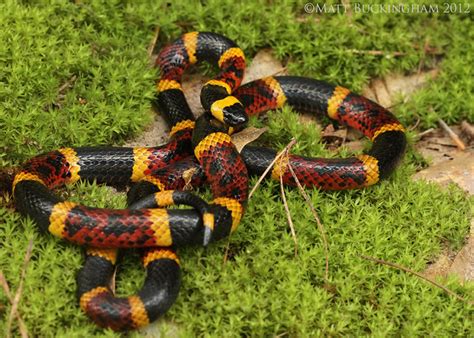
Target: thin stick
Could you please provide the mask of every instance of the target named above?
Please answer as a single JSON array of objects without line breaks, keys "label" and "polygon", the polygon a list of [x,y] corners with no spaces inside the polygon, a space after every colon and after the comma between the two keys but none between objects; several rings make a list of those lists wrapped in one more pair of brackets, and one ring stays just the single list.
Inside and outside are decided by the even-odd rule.
[{"label": "thin stick", "polygon": [[64,90],[71,86],[75,81],[77,79],[77,75],[74,75],[64,83],[58,90],[58,94],[62,94]]},{"label": "thin stick", "polygon": [[465,150],[465,146],[461,139],[458,136],[442,119],[438,119],[438,122],[442,128],[442,129],[446,131],[449,136],[460,150]]},{"label": "thin stick", "polygon": [[421,139],[424,136],[434,131],[435,129],[433,128],[431,128],[429,129],[419,133],[417,136],[417,137]]},{"label": "thin stick", "polygon": [[152,41],[149,46],[147,51],[149,59],[152,55],[155,48],[160,31],[160,27],[158,25],[155,29],[154,35]]},{"label": "thin stick", "polygon": [[353,49],[349,49],[346,51],[356,54],[365,54],[377,56],[383,56],[387,55],[394,56],[402,56],[407,54],[404,52],[397,51],[391,52],[387,52],[379,50],[361,50]]},{"label": "thin stick", "polygon": [[292,166],[288,160],[288,167],[299,189],[310,209],[315,219],[322,237],[325,254],[325,282],[328,283],[329,267],[329,247],[324,227],[321,222],[317,212],[314,207],[308,195],[304,189],[295,172],[294,171]]},{"label": "thin stick", "polygon": [[269,165],[260,177],[259,179],[252,189],[249,194],[248,200],[250,200],[250,199],[255,191],[261,183],[270,170],[274,167],[273,166],[276,162],[278,160],[282,157],[286,150],[292,147],[296,142],[297,141],[293,138],[282,151],[279,152],[274,159]]},{"label": "thin stick", "polygon": [[[10,291],[8,284],[4,275],[0,270],[0,284],[4,291],[11,305],[12,303],[13,305],[13,296]],[[27,338],[28,336],[26,325],[21,317],[20,313],[16,309],[15,313],[19,326],[20,333],[23,338]]]},{"label": "thin stick", "polygon": [[352,7],[350,3],[350,0],[341,0],[342,5],[343,4],[345,11],[345,12],[349,18],[351,18],[353,14],[352,9]]},{"label": "thin stick", "polygon": [[[286,213],[288,222],[291,232],[294,243],[294,253],[296,257],[298,252],[297,249],[297,244],[298,246],[297,239],[295,229],[289,208],[286,197],[286,194],[284,190],[283,179],[282,173],[280,170],[280,177],[279,175],[280,183],[280,187],[283,203]],[[286,156],[288,156],[288,153],[286,153]]]},{"label": "thin stick", "polygon": [[439,283],[433,280],[422,274],[400,265],[391,262],[376,258],[364,255],[360,255],[361,258],[381,264],[389,266],[406,272],[414,275],[424,280],[441,289],[450,295],[462,301],[466,302],[470,304],[474,304],[474,302],[467,299],[461,296]]},{"label": "thin stick", "polygon": [[419,119],[421,118],[417,118],[417,119],[414,125],[409,127],[408,130],[411,130],[409,131],[413,130],[417,128],[421,120]]},{"label": "thin stick", "polygon": [[[293,138],[285,147],[283,150],[278,153],[274,159],[268,166],[263,173],[259,178],[259,179],[252,189],[249,194],[248,200],[251,200],[250,199],[265,177],[272,168],[276,161],[280,159],[282,157],[286,150],[293,146],[296,142],[297,141]],[[231,233],[228,237],[228,239],[226,247],[226,251],[225,251],[223,264],[225,264],[227,261],[228,254],[230,249],[230,241]]]},{"label": "thin stick", "polygon": [[30,240],[28,245],[23,264],[20,279],[19,285],[14,298],[13,301],[12,306],[8,320],[7,329],[7,337],[11,337],[11,327],[14,315],[17,311],[22,292],[24,279],[26,274],[26,270],[29,262],[31,258],[33,245],[33,240]]}]

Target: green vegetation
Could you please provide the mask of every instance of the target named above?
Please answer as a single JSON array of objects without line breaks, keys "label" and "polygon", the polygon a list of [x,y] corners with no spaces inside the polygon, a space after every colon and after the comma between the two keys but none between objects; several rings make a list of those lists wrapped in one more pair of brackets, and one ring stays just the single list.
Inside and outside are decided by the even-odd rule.
[{"label": "green vegetation", "polygon": [[[317,77],[359,91],[372,78],[394,72],[412,73],[421,68],[440,67],[440,75],[408,102],[396,105],[394,111],[407,126],[420,119],[420,128],[433,127],[438,116],[449,122],[474,119],[473,94],[473,34],[470,14],[330,14],[306,14],[303,9],[304,2],[280,1],[207,1],[205,6],[196,1],[75,1],[39,1],[32,3],[6,0],[0,6],[0,166],[13,166],[36,154],[62,146],[118,144],[138,133],[151,121],[150,102],[154,92],[155,70],[149,67],[147,49],[156,27],[160,27],[158,47],[191,29],[219,32],[235,40],[250,58],[261,48],[271,47],[278,58],[288,63],[289,73]],[[324,285],[324,252],[320,234],[308,208],[296,189],[285,189],[297,232],[298,256],[294,257],[294,247],[276,182],[265,182],[252,198],[238,232],[231,237],[228,262],[223,264],[227,243],[223,241],[205,249],[194,247],[179,250],[183,266],[183,285],[177,302],[165,317],[183,335],[242,336],[266,336],[284,334],[291,336],[394,335],[473,336],[472,306],[455,299],[414,276],[362,259],[360,255],[374,256],[422,271],[444,248],[459,249],[467,233],[472,212],[472,200],[453,186],[445,191],[431,184],[410,181],[410,177],[421,162],[411,149],[404,163],[391,179],[366,190],[339,192],[308,191],[326,229],[329,245],[329,285]],[[24,255],[29,238],[34,240],[34,248],[19,309],[32,336],[115,336],[114,332],[98,329],[80,312],[75,295],[75,276],[82,262],[82,249],[39,233],[31,221],[20,217],[9,205],[9,196],[5,196],[0,207],[0,268],[14,291],[17,287]],[[298,126],[292,112],[285,108],[282,113],[270,114],[270,130],[262,141],[281,148],[293,136],[299,137],[295,152],[311,155],[338,156],[348,153],[330,154],[319,142],[319,132],[310,125]],[[110,193],[110,188],[81,183],[60,192],[67,198],[96,206],[125,207],[124,195]],[[127,255],[117,277],[118,295],[132,294],[144,279],[136,257]],[[443,283],[463,296],[473,298],[474,284],[462,284],[451,278]],[[0,292],[0,333],[5,332],[10,307],[4,294]],[[353,51],[381,50],[384,56]]]}]

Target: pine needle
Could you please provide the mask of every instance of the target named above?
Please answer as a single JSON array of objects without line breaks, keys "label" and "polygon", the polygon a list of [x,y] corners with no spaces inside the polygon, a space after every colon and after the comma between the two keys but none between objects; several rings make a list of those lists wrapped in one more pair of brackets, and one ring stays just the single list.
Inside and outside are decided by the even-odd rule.
[{"label": "pine needle", "polygon": [[14,298],[13,299],[12,306],[8,320],[7,327],[7,337],[11,337],[11,328],[14,316],[18,311],[18,307],[21,297],[23,289],[23,285],[27,267],[29,262],[31,258],[33,246],[33,240],[30,240],[28,245],[23,264],[21,272],[20,281]]},{"label": "pine needle", "polygon": [[474,305],[474,302],[463,297],[441,284],[430,278],[422,274],[401,265],[391,262],[376,258],[364,255],[360,255],[361,258],[384,265],[386,265],[398,269],[414,275],[424,280],[441,289],[450,295],[464,302]]},{"label": "pine needle", "polygon": [[311,200],[301,184],[299,180],[294,171],[290,161],[288,161],[288,167],[299,189],[311,211],[316,222],[319,230],[321,234],[325,253],[325,283],[328,283],[329,267],[329,247],[324,227],[321,222],[317,212],[312,203]]}]

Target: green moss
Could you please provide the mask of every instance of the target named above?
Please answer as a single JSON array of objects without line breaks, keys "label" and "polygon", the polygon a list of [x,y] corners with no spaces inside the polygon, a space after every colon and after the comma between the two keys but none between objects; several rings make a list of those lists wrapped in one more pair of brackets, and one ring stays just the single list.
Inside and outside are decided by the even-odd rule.
[{"label": "green moss", "polygon": [[[393,72],[414,73],[420,65],[440,68],[439,76],[407,102],[397,105],[396,112],[407,126],[420,118],[422,127],[432,127],[439,116],[449,122],[474,120],[472,102],[467,99],[473,92],[472,75],[473,54],[471,18],[466,14],[436,15],[414,14],[304,14],[303,3],[255,1],[242,2],[209,0],[204,6],[201,2],[155,1],[83,1],[79,2],[41,1],[30,4],[10,0],[0,4],[0,164],[9,166],[18,164],[35,154],[62,146],[116,144],[139,132],[151,120],[150,99],[153,95],[155,71],[148,67],[147,49],[156,26],[160,27],[159,47],[185,31],[204,30],[219,32],[237,41],[250,59],[262,47],[271,47],[278,58],[287,63],[290,73],[320,78],[358,91],[372,78]],[[362,259],[359,255],[370,255],[422,271],[446,246],[455,251],[460,248],[468,231],[473,200],[454,187],[444,190],[430,184],[410,181],[415,169],[426,164],[411,149],[401,166],[389,180],[365,190],[340,192],[308,191],[326,229],[329,243],[329,287],[324,287],[324,252],[320,234],[303,199],[295,189],[286,189],[298,238],[298,257],[293,256],[293,243],[276,182],[265,182],[254,195],[238,232],[230,238],[229,260],[223,265],[226,242],[216,243],[206,250],[194,247],[179,250],[183,266],[183,285],[177,302],[164,317],[177,325],[180,335],[243,336],[264,336],[285,334],[291,336],[403,335],[466,336],[473,334],[472,307],[449,296],[416,277]],[[114,332],[98,329],[80,312],[75,295],[75,275],[83,261],[81,249],[37,232],[34,224],[8,208],[5,197],[0,212],[0,267],[14,291],[18,285],[21,267],[28,240],[34,239],[33,257],[28,268],[20,310],[32,336],[115,336]],[[312,124],[301,126],[292,110],[285,108],[271,114],[267,122],[253,121],[255,125],[269,125],[269,129],[260,142],[281,149],[293,136],[299,140],[293,152],[314,156],[348,156],[347,149],[335,154],[325,150],[320,141],[320,131]],[[94,206],[125,207],[125,197],[106,188],[82,183],[62,191],[63,197]],[[126,254],[117,276],[118,295],[128,295],[138,289],[144,277],[136,256]],[[442,282],[458,293],[472,299],[474,292],[472,283],[462,285],[453,278]],[[10,308],[4,294],[0,292],[0,332],[4,333]],[[424,50],[425,43],[443,52],[442,61]],[[356,54],[352,51],[381,50],[385,55]],[[74,77],[71,86],[58,94],[59,89]],[[392,52],[403,52],[402,56],[392,57]]]}]

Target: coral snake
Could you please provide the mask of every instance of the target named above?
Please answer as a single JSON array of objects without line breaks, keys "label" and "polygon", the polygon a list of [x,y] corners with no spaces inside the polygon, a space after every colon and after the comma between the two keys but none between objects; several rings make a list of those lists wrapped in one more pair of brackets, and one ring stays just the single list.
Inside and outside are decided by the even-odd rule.
[{"label": "coral snake", "polygon": [[[365,154],[343,159],[312,158],[292,155],[275,162],[269,175],[274,179],[282,178],[286,185],[296,185],[289,165],[303,185],[328,190],[341,190],[370,186],[391,173],[403,155],[406,145],[404,128],[392,113],[375,103],[342,87],[314,79],[292,76],[267,77],[240,86],[245,66],[244,53],[234,42],[219,34],[204,32],[191,32],[184,35],[160,51],[156,63],[161,73],[155,102],[171,127],[169,143],[159,147],[145,148],[96,147],[62,148],[33,158],[25,163],[12,182],[16,208],[24,215],[30,216],[40,229],[77,244],[89,246],[85,265],[78,276],[80,306],[98,325],[118,330],[137,328],[154,320],[168,309],[177,297],[180,277],[179,261],[172,247],[188,244],[204,244],[224,237],[236,229],[243,215],[248,195],[248,174],[261,175],[278,154],[275,150],[247,145],[239,155],[229,135],[243,128],[249,117],[288,104],[298,110],[325,115],[341,124],[360,131],[372,141],[372,148]],[[52,188],[84,180],[118,186],[139,182],[130,189],[128,196],[129,208],[121,210],[93,208],[63,200],[52,193]],[[126,298],[115,298],[108,285],[115,263],[118,248],[143,248],[142,259],[148,275],[142,288],[136,295]],[[181,86],[181,76],[189,66],[203,60],[219,65],[220,73],[204,85],[201,92],[201,102],[206,112],[196,120],[186,102]],[[196,187],[205,183],[210,186],[214,199],[209,203],[186,191],[180,191],[188,185]],[[190,205],[193,209],[169,209],[163,208],[175,204]]]}]

